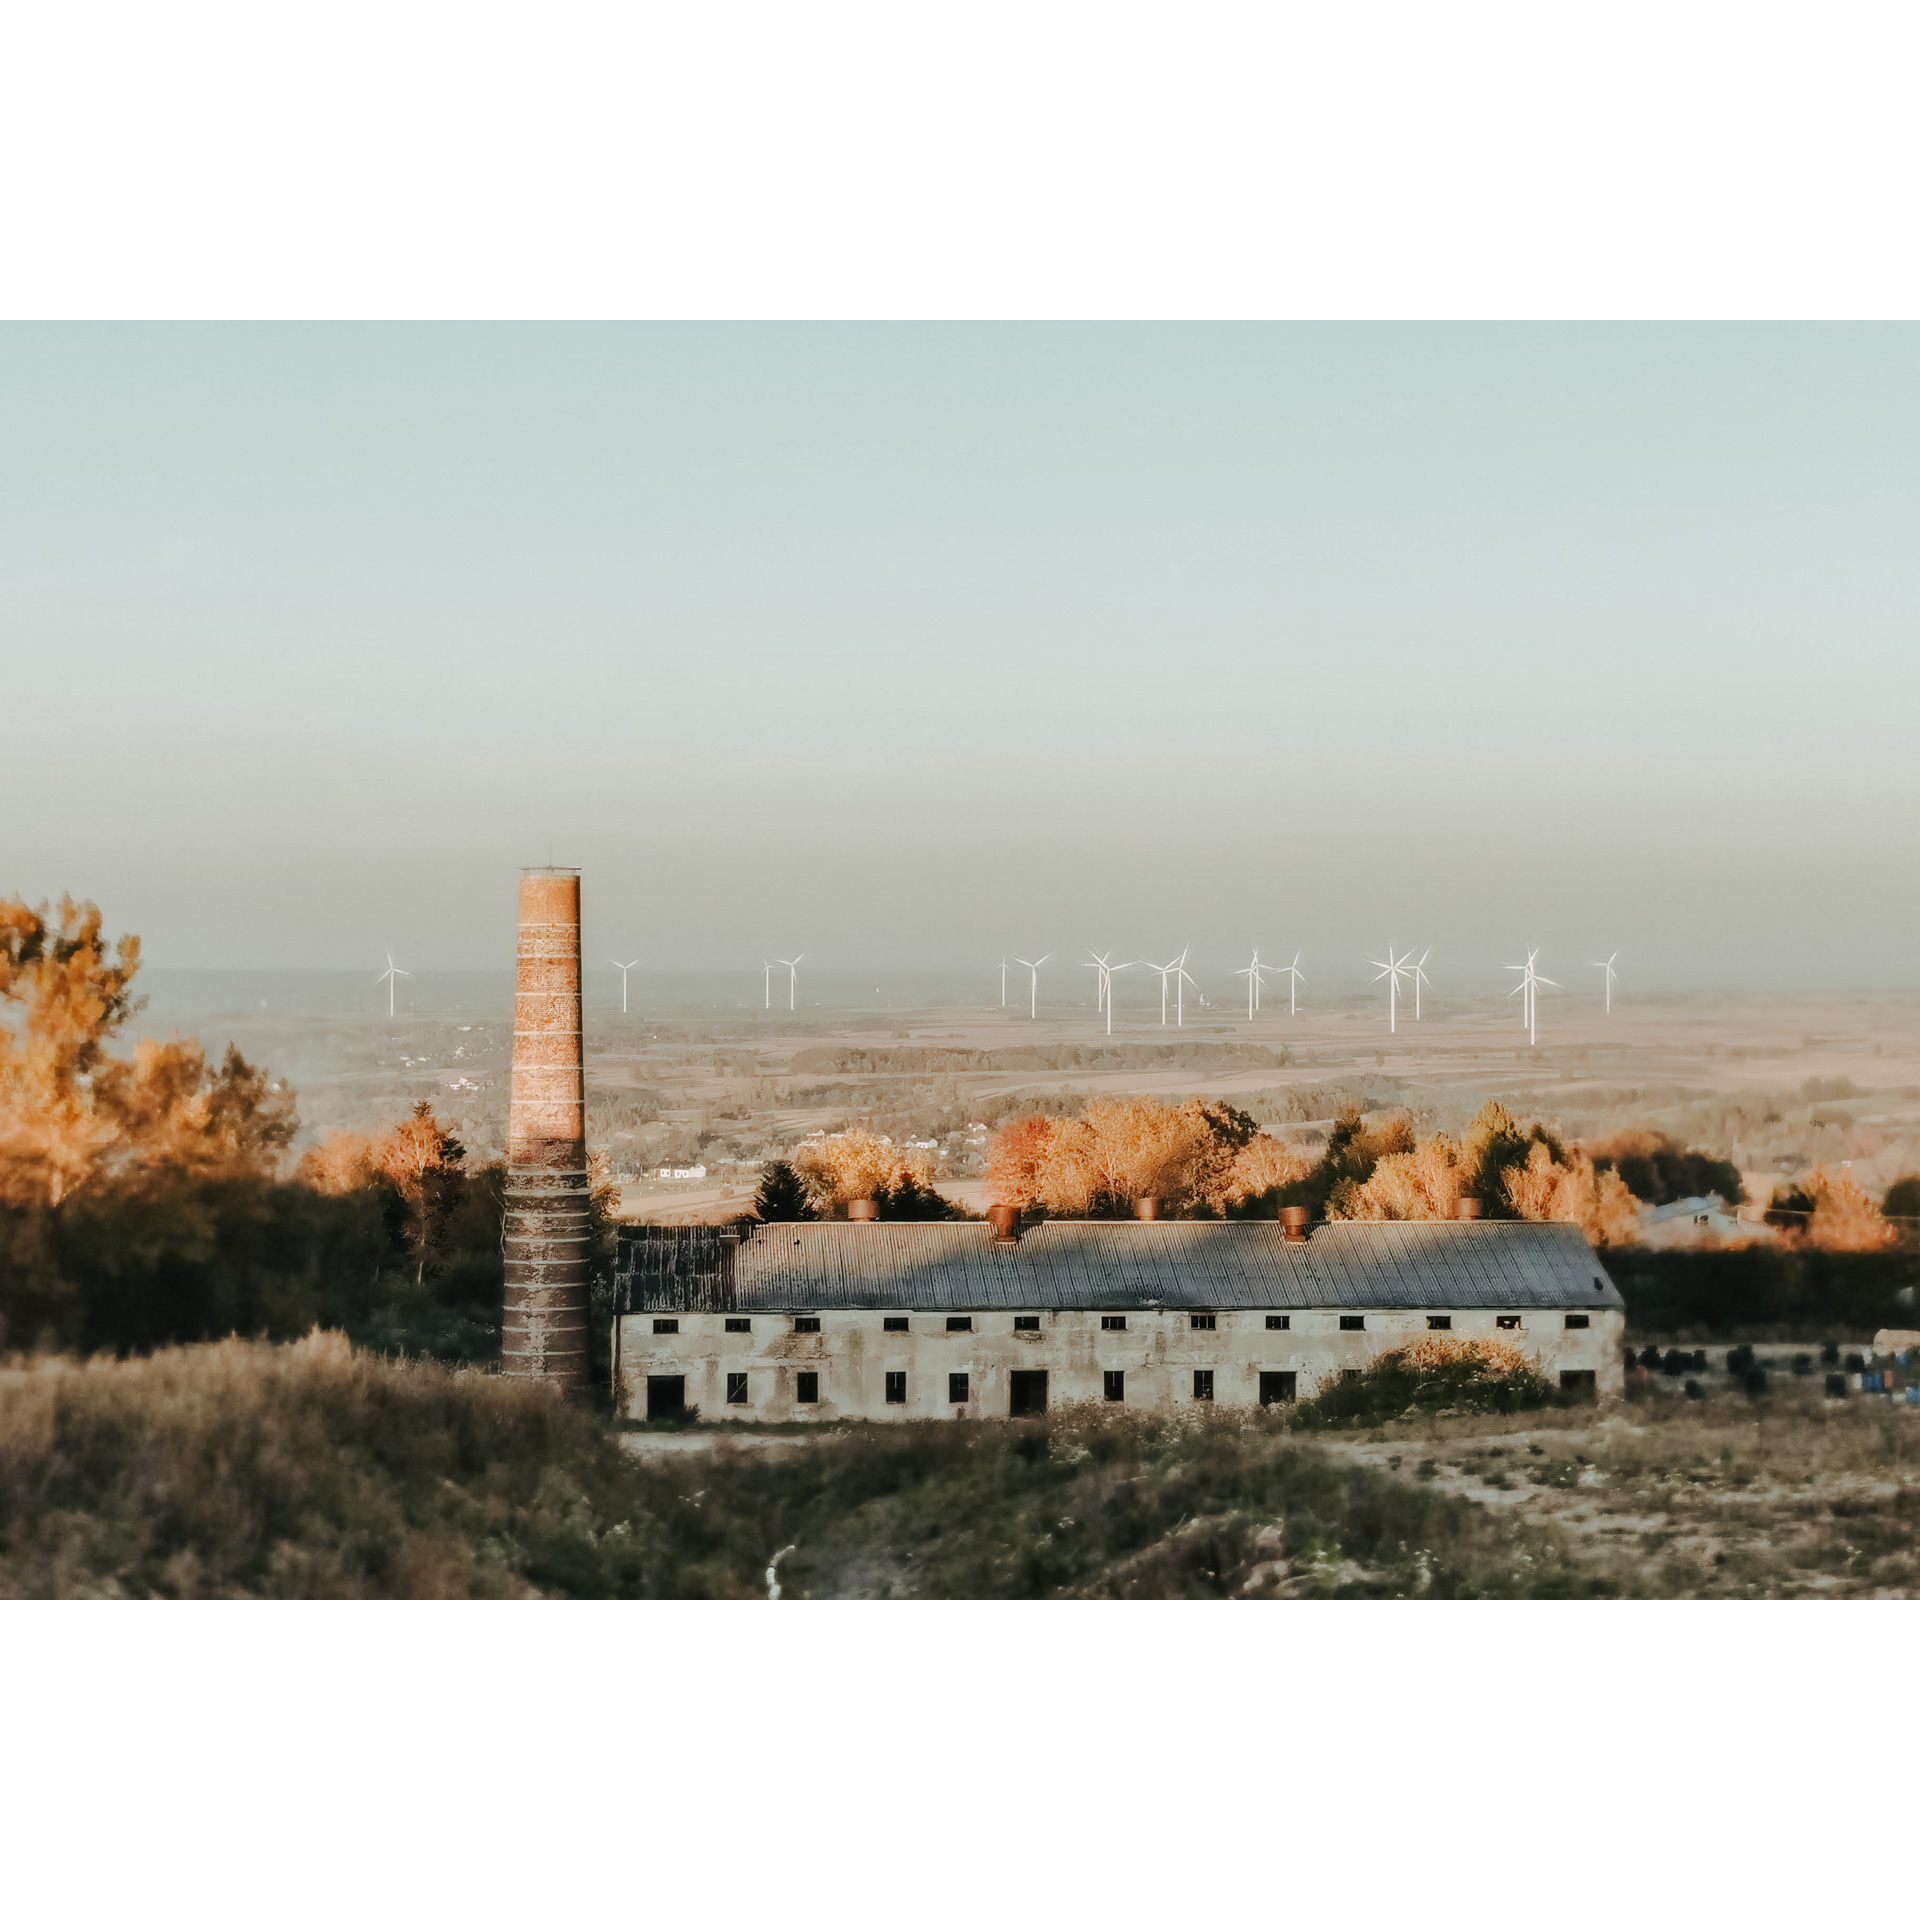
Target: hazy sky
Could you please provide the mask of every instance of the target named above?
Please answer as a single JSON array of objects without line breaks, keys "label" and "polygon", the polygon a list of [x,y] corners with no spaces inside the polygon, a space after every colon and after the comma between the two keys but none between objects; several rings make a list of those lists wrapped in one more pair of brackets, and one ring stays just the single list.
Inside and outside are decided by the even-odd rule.
[{"label": "hazy sky", "polygon": [[1247,944],[1305,951],[1345,984],[1386,940],[1435,945],[1435,975],[1478,991],[1531,939],[1569,968],[1619,946],[1623,974],[1650,983],[1906,984],[1920,974],[1915,752],[1920,728],[1920,331],[1910,327],[462,327],[11,327],[0,330],[0,892],[89,894],[162,965],[335,965],[494,966],[510,957],[516,868],[552,856],[584,868],[590,944],[668,964],[745,966],[802,947],[832,966],[952,964],[1090,943],[1239,967]]}]

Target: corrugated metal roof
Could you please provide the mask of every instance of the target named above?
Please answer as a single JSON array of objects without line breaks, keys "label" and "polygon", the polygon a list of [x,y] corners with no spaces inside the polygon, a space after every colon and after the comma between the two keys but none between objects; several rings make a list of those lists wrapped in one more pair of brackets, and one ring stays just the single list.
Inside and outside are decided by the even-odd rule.
[{"label": "corrugated metal roof", "polygon": [[1016,1244],[995,1243],[988,1223],[814,1223],[760,1226],[727,1258],[717,1233],[677,1248],[658,1236],[620,1236],[619,1299],[622,1311],[1026,1310],[1121,1309],[1156,1304],[1176,1309],[1621,1308],[1625,1305],[1577,1226],[1521,1222],[1337,1222],[1315,1228],[1305,1244],[1287,1242],[1277,1222],[1049,1221],[1027,1230]]}]

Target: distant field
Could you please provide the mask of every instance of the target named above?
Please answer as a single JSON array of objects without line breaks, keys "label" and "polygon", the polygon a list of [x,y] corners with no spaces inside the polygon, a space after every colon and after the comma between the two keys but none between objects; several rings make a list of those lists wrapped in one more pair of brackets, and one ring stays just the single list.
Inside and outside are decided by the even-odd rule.
[{"label": "distant field", "polygon": [[[1308,1140],[1347,1098],[1456,1125],[1490,1094],[1579,1138],[1650,1125],[1736,1160],[1755,1193],[1817,1161],[1847,1163],[1872,1192],[1920,1165],[1920,998],[1668,998],[1620,1003],[1611,1018],[1579,998],[1543,999],[1539,1048],[1528,1048],[1510,1004],[1448,1005],[1388,1036],[1383,1003],[1312,1000],[1299,1017],[1208,1008],[1175,1030],[1141,1007],[1124,1003],[1110,1040],[1091,1006],[1024,1012],[962,1005],[870,1012],[644,1009],[624,1018],[594,990],[587,1004],[589,1131],[627,1175],[630,1209],[660,1218],[708,1218],[738,1209],[760,1163],[814,1129],[856,1125],[939,1143],[954,1184],[978,1177],[976,1129],[1036,1100],[1070,1108],[1089,1093],[1205,1094],[1245,1105],[1273,1130]],[[308,1140],[327,1128],[384,1126],[426,1098],[484,1154],[504,1145],[511,1012],[503,981],[427,982],[417,1011],[343,1005],[337,986],[277,989],[263,976],[246,999],[205,986],[189,997],[157,980],[148,1029],[182,1027],[216,1047],[229,1038],[297,1086]],[[665,1187],[636,1176],[665,1160],[706,1163],[715,1177],[698,1188]]]},{"label": "distant field", "polygon": [[1304,1434],[1274,1415],[1153,1422],[1107,1410],[1063,1412],[1045,1421],[848,1428],[797,1436],[695,1428],[614,1435],[592,1412],[525,1382],[367,1356],[332,1334],[281,1348],[235,1340],[127,1361],[20,1363],[0,1370],[0,1596],[513,1597],[785,1597],[1231,1597],[1876,1596],[1920,1591],[1920,1411],[1791,1391],[1754,1400],[1723,1391],[1703,1403],[1648,1390],[1615,1408],[1394,1421],[1389,1427]]}]

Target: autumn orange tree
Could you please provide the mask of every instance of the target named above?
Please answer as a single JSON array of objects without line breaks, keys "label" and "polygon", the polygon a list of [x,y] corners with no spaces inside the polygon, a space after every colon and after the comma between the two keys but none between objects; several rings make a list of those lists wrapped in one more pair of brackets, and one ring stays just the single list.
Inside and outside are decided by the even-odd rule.
[{"label": "autumn orange tree", "polygon": [[1832,1251],[1859,1252],[1878,1250],[1892,1244],[1893,1234],[1881,1207],[1875,1203],[1847,1169],[1836,1171],[1818,1165],[1795,1185],[1775,1190],[1766,1216],[1767,1224],[1784,1232],[1803,1245]]},{"label": "autumn orange tree", "polygon": [[414,1264],[416,1284],[423,1283],[428,1265],[440,1256],[448,1225],[465,1197],[464,1143],[434,1116],[429,1102],[418,1101],[407,1118],[380,1134],[333,1132],[302,1158],[295,1176],[322,1193],[340,1194],[382,1186],[394,1195],[404,1216],[403,1232]]},{"label": "autumn orange tree", "polygon": [[56,910],[0,899],[0,1346],[132,1351],[239,1332],[289,1338],[326,1324],[376,1348],[483,1361],[497,1351],[501,1281],[499,1168],[468,1175],[457,1139],[423,1110],[384,1136],[328,1142],[303,1180],[279,1177],[298,1125],[293,1094],[229,1048],[216,1066],[193,1040],[125,1042],[141,955],[138,938],[106,939],[97,907],[63,898]]},{"label": "autumn orange tree", "polygon": [[1409,1137],[1397,1151],[1378,1156],[1363,1180],[1349,1177],[1335,1183],[1327,1197],[1329,1219],[1415,1220],[1452,1218],[1462,1197],[1475,1197],[1489,1216],[1575,1223],[1595,1246],[1618,1246],[1638,1237],[1638,1207],[1617,1172],[1597,1168],[1580,1148],[1566,1145],[1540,1125],[1524,1131],[1500,1102],[1488,1101],[1458,1140],[1438,1132],[1419,1143]]},{"label": "autumn orange tree", "polygon": [[989,1141],[986,1178],[997,1200],[1069,1216],[1123,1212],[1144,1196],[1196,1217],[1276,1211],[1280,1204],[1299,1204],[1328,1219],[1452,1219],[1461,1197],[1474,1196],[1490,1216],[1574,1221],[1596,1245],[1620,1244],[1637,1233],[1637,1207],[1619,1178],[1539,1127],[1524,1131],[1501,1104],[1489,1101],[1458,1140],[1439,1132],[1421,1141],[1406,1115],[1368,1117],[1351,1107],[1330,1127],[1323,1152],[1314,1163],[1228,1104],[1191,1099],[1178,1105],[1134,1097],[1090,1100],[1077,1120],[1030,1114],[1004,1124]]},{"label": "autumn orange tree", "polygon": [[129,1057],[110,1046],[140,1005],[130,990],[141,960],[138,937],[126,934],[108,951],[98,908],[63,897],[56,914],[15,897],[0,901],[0,1204],[55,1208],[91,1185],[135,1182],[169,1174],[223,1177],[271,1175],[297,1130],[293,1095],[229,1048],[219,1068],[210,1067],[195,1041],[142,1041]]},{"label": "autumn orange tree", "polygon": [[934,1155],[924,1149],[901,1149],[884,1137],[857,1129],[805,1142],[792,1156],[792,1165],[817,1210],[826,1213],[844,1209],[852,1200],[875,1199],[883,1217],[943,1218],[958,1211],[933,1190],[938,1166]]},{"label": "autumn orange tree", "polygon": [[1250,1116],[1226,1104],[1192,1099],[1175,1106],[1145,1096],[1090,1099],[1077,1119],[1032,1114],[1007,1123],[989,1139],[987,1181],[997,1201],[1069,1216],[1127,1211],[1135,1201],[1148,1197],[1190,1214],[1219,1214],[1305,1175],[1308,1163],[1283,1142],[1261,1132]]}]

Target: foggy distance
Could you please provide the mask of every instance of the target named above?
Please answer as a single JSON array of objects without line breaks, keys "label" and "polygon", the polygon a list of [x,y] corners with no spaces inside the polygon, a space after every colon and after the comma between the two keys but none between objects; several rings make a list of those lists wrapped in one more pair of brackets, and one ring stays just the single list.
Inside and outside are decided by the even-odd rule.
[{"label": "foggy distance", "polygon": [[[1496,996],[1529,945],[1569,985],[1616,948],[1631,991],[1906,989],[1913,946],[1913,709],[1919,339],[1910,327],[16,327],[0,338],[0,617],[10,667],[0,733],[16,800],[0,819],[7,884],[30,898],[88,895],[145,940],[149,992],[173,969],[335,970],[485,973],[504,996],[516,867],[552,858],[582,867],[590,965],[643,953],[648,973],[714,975],[713,999],[745,998],[766,956],[805,950],[842,1007],[887,992],[995,999],[1002,952],[1191,960],[1219,1004],[1251,947],[1302,960],[1324,1000],[1366,991],[1368,953],[1413,943],[1444,1005]],[[1146,1019],[1150,984],[1127,975],[1120,1005]]]}]

